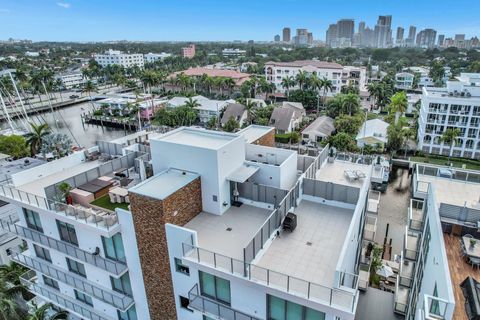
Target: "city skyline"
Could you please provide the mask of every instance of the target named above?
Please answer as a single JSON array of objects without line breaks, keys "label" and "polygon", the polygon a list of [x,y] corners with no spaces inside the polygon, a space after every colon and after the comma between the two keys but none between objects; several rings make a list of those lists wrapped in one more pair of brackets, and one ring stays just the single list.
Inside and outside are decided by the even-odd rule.
[{"label": "city skyline", "polygon": [[[266,0],[259,3],[248,0],[241,3],[227,3],[211,0],[200,3],[190,0],[172,3],[158,3],[151,1],[145,1],[140,5],[136,3],[119,3],[109,0],[96,3],[89,1],[40,1],[26,0],[21,2],[11,3],[0,1],[0,38],[26,38],[35,41],[98,41],[121,40],[156,41],[225,41],[242,40],[271,41],[274,35],[281,33],[283,27],[288,26],[293,30],[300,28],[306,28],[313,33],[315,39],[324,40],[328,25],[340,19],[355,19],[355,31],[360,21],[365,21],[367,25],[374,26],[379,15],[392,15],[392,30],[400,26],[406,29],[413,24],[419,30],[430,28],[437,30],[437,34],[444,34],[448,37],[457,34],[465,34],[467,38],[475,36],[480,27],[480,21],[474,15],[480,8],[480,3],[473,3],[463,0],[457,1],[455,6],[434,1],[393,3],[382,3],[374,0],[366,9],[364,4],[348,1],[340,3],[320,3],[291,0],[274,1]],[[250,10],[239,10],[239,5]],[[265,15],[265,11],[276,14]],[[448,11],[448,19],[444,18]]]}]

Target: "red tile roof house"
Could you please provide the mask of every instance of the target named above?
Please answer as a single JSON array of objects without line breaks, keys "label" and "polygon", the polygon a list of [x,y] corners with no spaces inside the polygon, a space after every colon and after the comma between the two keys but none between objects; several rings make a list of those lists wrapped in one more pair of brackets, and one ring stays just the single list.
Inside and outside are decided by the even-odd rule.
[{"label": "red tile roof house", "polygon": [[[215,69],[200,67],[193,67],[195,68],[190,68],[186,70],[173,73],[167,78],[174,78],[178,74],[183,73],[188,76],[195,77],[201,77],[204,73],[213,78],[220,77],[232,78],[235,82],[235,88],[237,89],[246,81],[250,79],[250,74],[240,72],[232,70]],[[168,83],[164,86],[168,90],[176,90],[180,89],[179,87]],[[219,91],[215,88],[212,88],[212,92],[216,92]]]}]

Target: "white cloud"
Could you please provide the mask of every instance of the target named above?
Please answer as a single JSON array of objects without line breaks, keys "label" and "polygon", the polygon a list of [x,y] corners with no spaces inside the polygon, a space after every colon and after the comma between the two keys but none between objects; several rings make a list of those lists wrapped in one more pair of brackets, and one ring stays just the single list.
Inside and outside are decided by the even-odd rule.
[{"label": "white cloud", "polygon": [[57,2],[57,5],[66,9],[70,8],[71,6],[71,4],[66,2]]}]

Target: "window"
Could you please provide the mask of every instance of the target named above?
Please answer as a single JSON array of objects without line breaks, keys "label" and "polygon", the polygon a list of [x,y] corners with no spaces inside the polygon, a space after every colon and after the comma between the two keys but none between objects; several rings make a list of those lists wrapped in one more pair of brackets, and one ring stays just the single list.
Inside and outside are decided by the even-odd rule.
[{"label": "window", "polygon": [[187,275],[190,275],[189,271],[189,267],[183,265],[182,260],[177,258],[174,258],[175,263],[175,267],[176,271]]},{"label": "window", "polygon": [[76,299],[88,305],[93,306],[93,302],[91,297],[74,289],[74,291]]},{"label": "window", "polygon": [[231,300],[230,293],[230,283],[229,281],[212,275],[201,271],[199,271],[200,280],[200,284],[201,294],[208,297],[212,298],[220,302],[225,304],[230,305]]},{"label": "window", "polygon": [[86,273],[83,264],[80,263],[76,261],[66,258],[69,271],[70,271],[84,277],[86,277]]},{"label": "window", "polygon": [[117,261],[121,262],[126,263],[126,259],[123,244],[122,238],[120,233],[116,234],[110,238],[106,238],[102,236],[102,241],[104,249],[105,255],[108,258]]},{"label": "window", "polygon": [[118,279],[116,278],[110,277],[112,286],[112,289],[123,294],[130,296],[132,296],[132,290],[128,272],[127,272],[119,278]]},{"label": "window", "polygon": [[59,287],[58,282],[50,278],[43,275],[43,279],[44,283],[50,287],[55,288],[53,289],[59,290]]},{"label": "window", "polygon": [[204,315],[203,318],[203,320],[216,320],[214,319]]},{"label": "window", "polygon": [[[440,314],[440,310],[439,301],[437,300],[432,300],[432,302],[430,308],[430,314],[437,315],[442,315]],[[438,294],[437,283],[435,283],[433,294],[434,297],[438,297]]]},{"label": "window", "polygon": [[41,223],[39,215],[37,212],[27,209],[23,208],[24,214],[28,228],[33,229],[35,230],[43,233],[43,229]]},{"label": "window", "polygon": [[118,319],[121,320],[137,320],[135,305],[133,305],[130,309],[125,312],[119,312],[121,311],[117,310]]},{"label": "window", "polygon": [[191,312],[193,312],[193,310],[189,308],[189,299],[185,297],[181,296],[179,296],[180,303],[181,307]]},{"label": "window", "polygon": [[272,320],[325,320],[325,313],[285,300],[277,297],[268,295],[268,315],[267,319]]},{"label": "window", "polygon": [[60,221],[57,220],[57,224],[60,236],[62,240],[75,245],[78,246],[78,242],[74,226],[70,224]]},{"label": "window", "polygon": [[33,244],[35,253],[36,253],[36,256],[40,258],[49,262],[52,262],[50,254],[48,250],[42,247],[38,246],[35,244]]}]

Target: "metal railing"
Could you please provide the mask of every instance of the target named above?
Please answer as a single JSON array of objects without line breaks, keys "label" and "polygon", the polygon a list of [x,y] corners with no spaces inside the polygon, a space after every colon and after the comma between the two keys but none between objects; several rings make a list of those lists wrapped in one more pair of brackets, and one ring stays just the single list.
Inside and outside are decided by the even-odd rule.
[{"label": "metal railing", "polygon": [[27,267],[28,268],[33,269],[54,279],[64,283],[113,306],[124,312],[134,303],[132,298],[123,294],[117,293],[111,289],[103,288],[97,284],[89,281],[86,279],[62,270],[49,263],[37,258],[32,257],[21,253],[15,253],[10,256],[12,260]]},{"label": "metal railing", "polygon": [[241,312],[235,310],[226,305],[200,295],[197,283],[192,288],[188,293],[189,303],[189,307],[201,312],[202,313],[208,315],[212,315],[220,319],[227,320],[260,320],[257,318],[253,317]]},{"label": "metal railing", "polygon": [[364,234],[363,239],[364,239],[368,241],[374,241],[375,237],[377,220],[376,216],[370,214],[366,214],[365,219]]},{"label": "metal railing", "polygon": [[[329,287],[294,277],[249,263],[206,250],[189,244],[182,243],[183,257],[187,259],[245,279],[257,283],[307,299],[341,309],[353,313],[358,290],[347,291],[342,289]],[[351,282],[358,287],[358,280],[350,281],[352,277],[357,277],[355,274],[350,277],[343,277],[342,285],[346,285]]]},{"label": "metal railing", "polygon": [[97,267],[107,271],[115,275],[121,275],[127,270],[127,266],[125,264],[115,261],[107,259],[95,254],[89,253],[75,246],[75,245],[52,238],[38,231],[28,228],[27,228],[15,223],[19,220],[11,216],[6,220],[0,220],[0,228],[15,234],[25,239],[27,239],[39,244],[53,249],[60,252]]},{"label": "metal railing", "polygon": [[419,248],[421,240],[421,236],[419,233],[415,233],[411,232],[408,228],[408,226],[406,226],[406,232],[404,238],[404,258],[405,258],[412,261],[417,261],[419,252]]},{"label": "metal railing", "polygon": [[422,231],[423,231],[424,220],[425,218],[424,201],[415,199],[411,198],[413,199],[410,199],[410,205],[408,209],[409,229],[421,232]]},{"label": "metal railing", "polygon": [[[394,304],[394,312],[402,314],[406,314],[408,310],[408,298],[410,293],[410,289],[404,287],[400,287],[399,285],[399,281],[396,281],[395,289]],[[402,300],[399,299],[402,298]]]},{"label": "metal railing", "polygon": [[424,297],[424,316],[423,314],[425,320],[440,320],[447,319],[446,316],[449,308],[453,308],[452,304],[445,300],[440,298],[425,294]]},{"label": "metal railing", "polygon": [[118,225],[118,218],[116,213],[78,206],[69,205],[26,192],[19,190],[14,187],[6,185],[0,185],[0,196],[25,203],[45,210],[49,210],[61,215],[83,222],[88,225],[97,226],[95,227],[103,228],[108,230]]},{"label": "metal railing", "polygon": [[116,318],[110,317],[103,315],[99,313],[92,307],[72,299],[66,298],[66,296],[57,291],[53,289],[46,288],[45,286],[40,285],[37,281],[36,274],[32,269],[24,274],[20,278],[20,282],[28,288],[33,293],[40,296],[44,299],[50,301],[64,309],[68,310],[87,318],[93,320],[112,320]]}]

